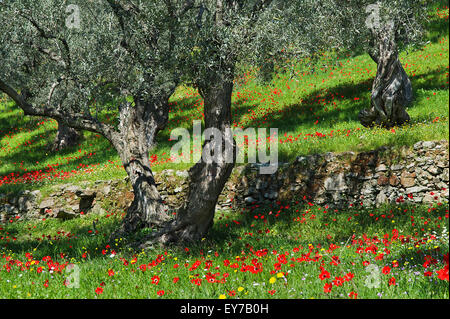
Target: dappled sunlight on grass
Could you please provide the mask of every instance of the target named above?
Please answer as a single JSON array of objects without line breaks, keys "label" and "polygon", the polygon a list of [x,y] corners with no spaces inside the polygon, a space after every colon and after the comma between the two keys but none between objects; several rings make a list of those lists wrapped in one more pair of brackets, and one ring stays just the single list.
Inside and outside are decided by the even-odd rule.
[{"label": "dappled sunlight on grass", "polygon": [[[141,239],[154,230],[145,229],[129,237],[109,241],[109,237],[125,216],[125,212],[106,208],[104,215],[85,215],[72,220],[45,219],[35,220],[10,219],[0,226],[0,298],[219,298],[223,299],[266,298],[439,298],[448,299],[448,250],[449,202],[418,206],[408,197],[406,202],[374,208],[358,207],[336,210],[315,205],[305,200],[216,211],[213,229],[197,244],[152,248],[147,251],[137,251],[127,246],[130,241]],[[408,146],[422,140],[449,139],[449,90],[448,9],[437,9],[429,31],[430,43],[421,48],[400,53],[401,61],[412,82],[415,100],[407,109],[412,121],[406,125],[389,129],[362,127],[358,120],[358,111],[369,106],[371,86],[376,73],[376,65],[367,54],[355,56],[328,53],[313,62],[307,59],[291,63],[289,67],[278,67],[272,79],[265,83],[257,77],[257,69],[245,70],[237,77],[232,98],[232,127],[237,128],[279,128],[279,161],[291,161],[298,156],[316,153],[371,150],[383,146]],[[0,98],[0,195],[27,189],[39,189],[44,196],[55,184],[67,183],[86,185],[99,180],[122,179],[127,176],[117,153],[107,140],[98,134],[86,132],[78,145],[56,152],[49,151],[57,130],[57,121],[26,116],[10,101]],[[159,133],[157,146],[150,153],[150,167],[155,171],[166,169],[188,169],[192,163],[175,164],[170,157],[170,151],[175,142],[170,140],[170,131],[181,126],[192,132],[193,120],[204,121],[203,100],[195,89],[181,85],[169,101],[170,114],[166,129]],[[103,101],[109,108],[100,117],[113,125],[117,120],[114,101]],[[79,275],[79,288],[70,289],[70,278],[69,265],[75,265]]]}]

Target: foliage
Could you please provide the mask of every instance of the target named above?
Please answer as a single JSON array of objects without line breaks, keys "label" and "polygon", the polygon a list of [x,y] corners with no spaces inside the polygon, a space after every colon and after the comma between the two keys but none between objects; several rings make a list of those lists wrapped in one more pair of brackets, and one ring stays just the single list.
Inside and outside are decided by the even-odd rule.
[{"label": "foliage", "polygon": [[327,18],[324,22],[323,29],[323,34],[329,45],[341,49],[345,49],[358,52],[359,50],[370,51],[374,48],[374,42],[377,34],[389,26],[393,28],[395,36],[395,41],[400,50],[413,45],[424,45],[424,38],[425,26],[428,21],[428,14],[433,1],[421,0],[381,0],[377,1],[367,0],[332,0],[323,2],[323,9]]}]

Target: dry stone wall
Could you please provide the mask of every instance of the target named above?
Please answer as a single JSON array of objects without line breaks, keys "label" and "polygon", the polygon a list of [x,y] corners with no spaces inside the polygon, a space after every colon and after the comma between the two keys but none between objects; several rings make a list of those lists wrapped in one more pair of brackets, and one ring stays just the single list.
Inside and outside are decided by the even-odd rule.
[{"label": "dry stone wall", "polygon": [[277,172],[272,175],[259,175],[256,167],[247,167],[241,175],[239,182],[233,181],[227,184],[229,190],[233,190],[234,202],[238,204],[249,204],[269,202],[276,200],[281,202],[303,199],[316,204],[339,208],[347,207],[351,205],[376,206],[387,203],[392,203],[408,201],[416,203],[427,203],[441,201],[448,201],[449,167],[448,141],[428,141],[416,143],[413,147],[392,148],[384,147],[373,151],[357,153],[349,152],[336,154],[332,153],[298,157],[295,162],[281,165]]},{"label": "dry stone wall", "polygon": [[[357,153],[351,152],[322,154],[298,157],[294,162],[279,164],[278,170],[272,175],[259,175],[259,165],[236,166],[219,199],[218,209],[238,208],[271,203],[275,201],[284,202],[302,200],[320,205],[338,208],[360,205],[368,207],[391,203],[409,202],[419,204],[425,204],[435,202],[448,202],[449,190],[449,148],[448,141],[421,141],[410,147],[393,148],[383,147],[373,151]],[[68,184],[55,186],[52,192],[44,198],[39,190],[23,192],[19,194],[2,194],[0,189],[0,223],[14,218],[36,218],[51,217],[67,219],[89,214],[103,214],[107,210],[123,211],[130,205],[133,199],[132,187],[126,180],[99,181],[84,187]],[[187,171],[165,170],[154,175],[162,197],[170,207],[175,209],[181,206],[186,195],[189,175]]]}]

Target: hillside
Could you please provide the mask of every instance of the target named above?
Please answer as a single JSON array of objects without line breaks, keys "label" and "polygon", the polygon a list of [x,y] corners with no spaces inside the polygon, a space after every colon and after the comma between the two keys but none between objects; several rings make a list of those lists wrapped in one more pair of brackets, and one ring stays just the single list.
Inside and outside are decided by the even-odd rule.
[{"label": "hillside", "polygon": [[[416,205],[412,201],[371,207],[330,208],[299,199],[288,202],[275,201],[268,205],[259,205],[216,211],[214,228],[197,246],[164,248],[154,247],[147,251],[136,251],[127,246],[127,238],[109,242],[108,238],[125,213],[105,204],[105,214],[83,216],[70,220],[41,218],[37,220],[8,219],[0,228],[0,298],[306,298],[448,298],[448,198],[441,198],[433,203]],[[412,120],[408,125],[387,130],[365,128],[358,122],[357,113],[370,103],[370,90],[377,67],[367,54],[341,57],[328,53],[315,62],[298,61],[289,68],[277,69],[270,83],[263,83],[256,76],[257,69],[246,71],[236,80],[233,95],[233,126],[244,128],[279,128],[279,162],[294,162],[297,157],[328,152],[369,151],[385,146],[396,148],[411,147],[419,141],[449,140],[449,54],[448,7],[432,11],[427,45],[401,54],[401,61],[412,82],[415,100],[408,110]],[[56,134],[57,124],[53,119],[28,117],[8,99],[0,98],[0,201],[8,195],[25,190],[39,190],[44,195],[52,191],[54,185],[71,184],[85,186],[99,180],[122,180],[127,176],[118,156],[107,140],[88,131],[78,146],[52,153],[49,148]],[[203,119],[203,101],[196,90],[183,86],[172,97],[169,124],[158,138],[158,146],[151,153],[152,168],[156,173],[167,169],[186,170],[191,164],[174,164],[170,158],[170,131],[180,126],[192,131],[192,121]],[[79,289],[66,289],[70,275],[66,267],[73,263],[81,275]],[[112,122],[115,115],[112,111],[108,116]],[[143,236],[148,230],[135,235]]]}]

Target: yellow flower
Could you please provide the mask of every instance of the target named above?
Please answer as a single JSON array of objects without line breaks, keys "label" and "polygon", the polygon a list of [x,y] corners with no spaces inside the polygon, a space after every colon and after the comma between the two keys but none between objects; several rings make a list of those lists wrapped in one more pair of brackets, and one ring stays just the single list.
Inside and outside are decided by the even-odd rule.
[{"label": "yellow flower", "polygon": [[276,278],[275,277],[271,277],[269,281],[269,283],[274,284],[276,282]]},{"label": "yellow flower", "polygon": [[277,274],[277,277],[280,278],[284,276],[285,275],[281,272]]},{"label": "yellow flower", "polygon": [[222,294],[219,296],[219,299],[226,299],[226,295]]},{"label": "yellow flower", "polygon": [[238,292],[241,292],[245,289],[242,287],[238,287],[237,291],[238,289]]}]

